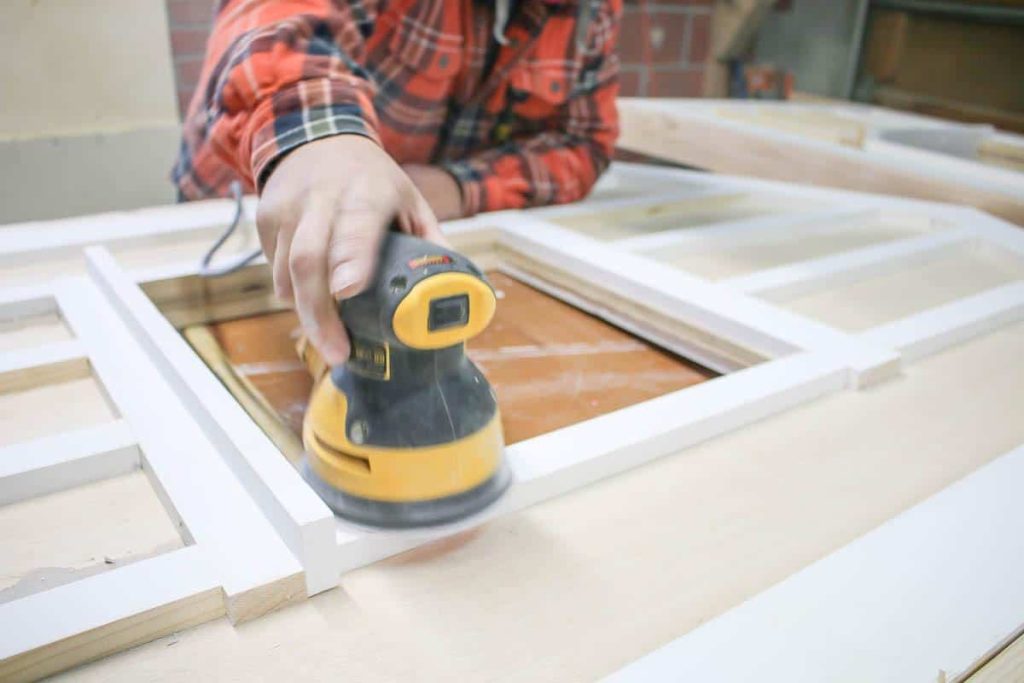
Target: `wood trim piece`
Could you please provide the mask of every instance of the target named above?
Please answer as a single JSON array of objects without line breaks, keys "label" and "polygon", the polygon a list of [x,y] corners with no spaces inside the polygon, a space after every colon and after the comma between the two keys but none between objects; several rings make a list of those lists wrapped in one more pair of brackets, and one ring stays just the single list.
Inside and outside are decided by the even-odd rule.
[{"label": "wood trim piece", "polygon": [[37,439],[0,448],[0,506],[72,488],[96,481],[128,473],[141,467],[140,452],[127,421],[117,420],[109,423]]},{"label": "wood trim piece", "polygon": [[0,639],[0,679],[7,681],[25,681],[36,680],[74,666],[222,616],[225,612],[224,599],[218,580],[201,548],[191,546],[125,566],[0,605],[0,624],[4,624],[4,637]]},{"label": "wood trim piece", "polygon": [[[1020,494],[1020,482],[1024,480],[1024,445],[1004,455],[857,540],[744,603],[622,669],[608,680],[623,681],[712,680],[725,682],[773,679],[830,680],[839,675],[848,680],[935,681],[968,669],[980,653],[1019,628],[1024,610],[1024,582],[1020,581],[1020,568],[1024,560],[1024,498]],[[743,657],[736,657],[736,643],[744,643]]]}]

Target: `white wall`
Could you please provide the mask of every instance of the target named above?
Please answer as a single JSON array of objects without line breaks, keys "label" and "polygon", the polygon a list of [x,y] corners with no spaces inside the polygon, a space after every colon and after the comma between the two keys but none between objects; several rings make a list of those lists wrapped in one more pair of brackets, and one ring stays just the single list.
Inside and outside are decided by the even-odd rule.
[{"label": "white wall", "polygon": [[159,0],[1,0],[0,11],[0,223],[56,217],[162,203],[173,200],[174,190],[167,178],[177,145],[177,109],[165,5]]}]

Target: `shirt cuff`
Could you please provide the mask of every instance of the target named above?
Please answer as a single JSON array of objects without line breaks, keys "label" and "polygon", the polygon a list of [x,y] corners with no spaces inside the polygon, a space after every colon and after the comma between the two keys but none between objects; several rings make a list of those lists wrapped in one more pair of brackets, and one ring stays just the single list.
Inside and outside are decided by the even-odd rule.
[{"label": "shirt cuff", "polygon": [[367,84],[356,76],[349,79],[314,79],[300,82],[279,91],[258,106],[251,117],[248,133],[243,141],[243,150],[247,148],[255,187],[259,192],[273,168],[289,152],[308,142],[337,135],[354,134],[365,136],[380,144],[372,102],[364,88]]}]

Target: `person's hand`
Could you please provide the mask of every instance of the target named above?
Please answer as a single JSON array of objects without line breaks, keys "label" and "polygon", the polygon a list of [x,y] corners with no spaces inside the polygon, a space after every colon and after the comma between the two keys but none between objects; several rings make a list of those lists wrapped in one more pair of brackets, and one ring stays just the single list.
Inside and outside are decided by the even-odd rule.
[{"label": "person's hand", "polygon": [[303,145],[283,158],[267,180],[257,209],[257,225],[262,248],[272,266],[276,296],[293,301],[306,336],[331,366],[347,360],[350,343],[337,313],[335,300],[351,297],[365,289],[374,275],[381,242],[393,219],[404,232],[445,243],[429,205],[407,176],[383,149],[366,137],[352,134],[324,138]]},{"label": "person's hand", "polygon": [[458,183],[452,175],[439,167],[419,164],[405,164],[403,168],[430,206],[438,220],[443,221],[462,217],[462,201],[461,190]]}]

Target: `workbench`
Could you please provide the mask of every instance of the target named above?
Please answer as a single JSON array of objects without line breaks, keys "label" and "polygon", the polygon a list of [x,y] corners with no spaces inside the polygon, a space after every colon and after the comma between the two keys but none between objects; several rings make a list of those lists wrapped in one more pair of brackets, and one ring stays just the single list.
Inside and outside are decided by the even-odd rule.
[{"label": "workbench", "polygon": [[[971,208],[617,163],[589,199],[577,205],[482,216],[446,226],[456,246],[482,261],[721,376],[508,447],[519,481],[499,508],[460,527],[418,535],[368,534],[325,517],[251,407],[239,405],[178,332],[190,322],[282,309],[269,295],[265,265],[215,284],[196,283],[196,260],[234,210],[227,200],[0,229],[0,504],[5,590],[0,596],[0,671],[15,678],[54,672],[103,656],[59,676],[69,680],[253,678],[588,680],[618,671],[622,679],[750,680],[917,680],[1006,674],[1021,658],[1012,642],[1024,624],[1024,498],[1024,232]],[[255,244],[251,228],[230,245],[240,253]]]}]

